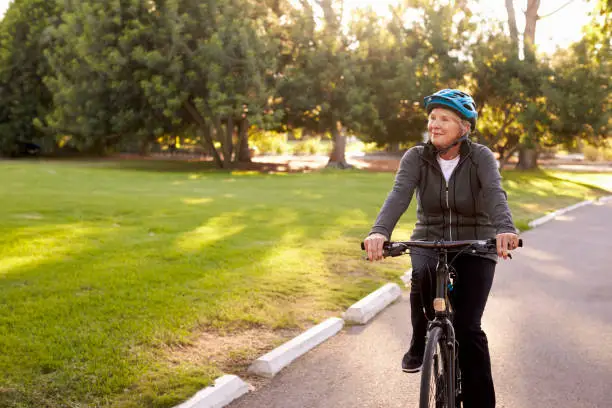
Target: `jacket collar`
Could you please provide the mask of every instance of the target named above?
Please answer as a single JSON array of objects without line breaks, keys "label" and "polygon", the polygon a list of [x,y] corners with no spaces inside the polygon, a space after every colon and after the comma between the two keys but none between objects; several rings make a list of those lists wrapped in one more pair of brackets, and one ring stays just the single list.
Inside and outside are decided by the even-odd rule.
[{"label": "jacket collar", "polygon": [[[432,163],[437,163],[436,156],[436,150],[433,144],[429,141],[424,145],[423,158]],[[472,143],[469,139],[461,143],[459,152],[460,154],[460,161],[462,161],[470,155],[472,151]]]}]

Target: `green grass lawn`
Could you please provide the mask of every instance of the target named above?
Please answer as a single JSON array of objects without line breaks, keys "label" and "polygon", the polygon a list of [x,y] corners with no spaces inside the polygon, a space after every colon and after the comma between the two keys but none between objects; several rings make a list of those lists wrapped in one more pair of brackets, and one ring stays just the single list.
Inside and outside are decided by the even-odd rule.
[{"label": "green grass lawn", "polygon": [[[339,312],[384,282],[397,279],[407,267],[408,258],[390,260],[375,265],[362,261],[358,244],[367,233],[394,179],[391,173],[325,171],[311,174],[269,174],[214,172],[200,164],[168,162],[0,162],[0,407],[172,407],[208,384],[230,366],[241,370],[257,353],[274,346],[292,334]],[[570,182],[564,173],[520,173],[509,171],[503,175],[517,226],[525,230],[528,221],[555,209],[604,194],[610,179],[587,175]],[[414,220],[414,203],[395,230],[394,239],[408,239]],[[248,340],[269,339],[260,343],[232,344],[231,338]]]}]

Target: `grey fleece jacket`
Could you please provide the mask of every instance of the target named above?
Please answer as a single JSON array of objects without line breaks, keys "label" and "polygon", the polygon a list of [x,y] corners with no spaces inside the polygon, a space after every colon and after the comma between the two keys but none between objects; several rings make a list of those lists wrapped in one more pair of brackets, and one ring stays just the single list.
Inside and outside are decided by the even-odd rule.
[{"label": "grey fleece jacket", "polygon": [[[417,221],[411,237],[412,240],[465,240],[494,238],[499,233],[517,233],[507,201],[507,195],[501,185],[501,178],[493,153],[485,146],[465,140],[460,147],[460,159],[447,184],[437,160],[433,145],[429,143],[423,146],[416,146],[408,150],[401,160],[393,188],[386,199],[370,232],[384,234],[389,240],[399,219],[408,207],[415,191],[417,198]],[[486,258],[497,260],[497,255],[487,255]]]}]

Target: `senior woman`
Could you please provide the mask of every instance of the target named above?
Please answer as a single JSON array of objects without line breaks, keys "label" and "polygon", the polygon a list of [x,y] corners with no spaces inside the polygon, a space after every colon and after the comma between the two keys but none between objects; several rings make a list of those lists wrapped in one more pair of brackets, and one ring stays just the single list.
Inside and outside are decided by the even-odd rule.
[{"label": "senior woman", "polygon": [[[487,338],[481,327],[481,320],[492,283],[498,255],[507,259],[508,250],[517,248],[518,239],[496,161],[491,150],[484,146],[470,141],[468,137],[471,129],[475,127],[477,116],[476,106],[471,96],[457,89],[443,89],[424,99],[428,116],[429,143],[409,149],[402,158],[393,187],[382,207],[368,237],[363,241],[370,261],[382,260],[382,245],[389,240],[398,220],[408,207],[416,190],[417,196],[417,222],[411,236],[411,240],[464,240],[497,238],[497,255],[450,254],[449,258],[456,271],[454,290],[454,324],[459,345],[459,362],[462,374],[462,385],[465,408],[487,408],[495,406],[495,396]],[[410,298],[413,333],[409,350],[402,359],[402,369],[406,372],[418,372],[422,366],[427,322],[424,306],[431,304],[427,300],[423,303],[422,294],[428,292],[427,283],[431,280],[426,276],[436,269],[436,257],[425,251],[414,251],[411,255],[413,270]]]}]

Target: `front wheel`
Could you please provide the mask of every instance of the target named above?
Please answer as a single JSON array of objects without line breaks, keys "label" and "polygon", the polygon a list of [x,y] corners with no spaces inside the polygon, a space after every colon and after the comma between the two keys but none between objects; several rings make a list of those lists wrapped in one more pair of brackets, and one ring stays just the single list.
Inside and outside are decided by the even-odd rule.
[{"label": "front wheel", "polygon": [[446,345],[442,329],[439,327],[435,327],[429,331],[425,349],[422,370],[419,408],[451,408],[452,400],[450,397],[452,391],[450,378],[451,374],[449,351]]}]

